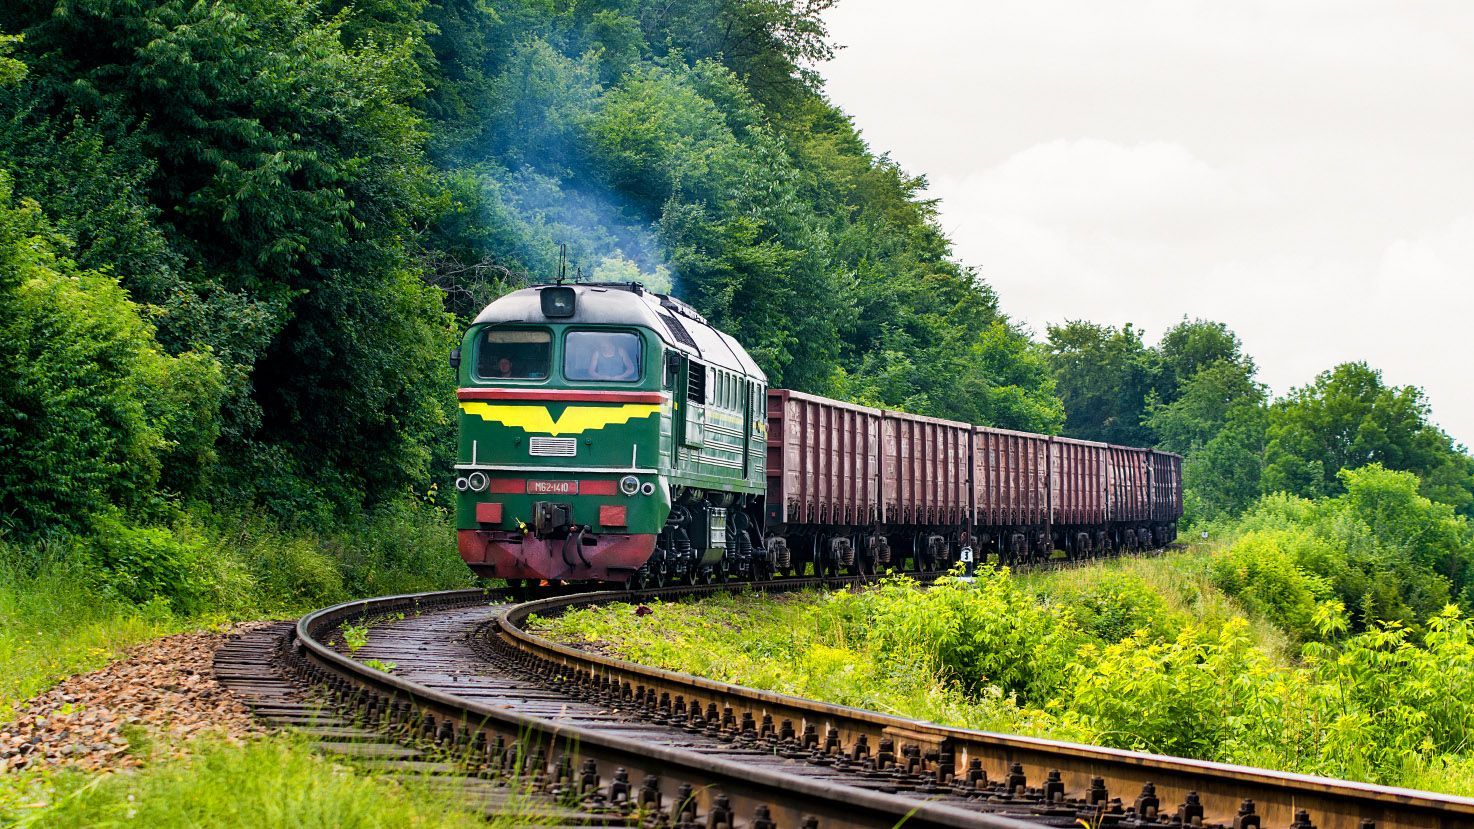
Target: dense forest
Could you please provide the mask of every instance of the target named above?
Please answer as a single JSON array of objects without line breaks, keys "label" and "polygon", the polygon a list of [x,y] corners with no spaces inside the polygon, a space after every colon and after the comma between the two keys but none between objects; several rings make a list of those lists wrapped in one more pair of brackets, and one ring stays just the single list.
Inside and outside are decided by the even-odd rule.
[{"label": "dense forest", "polygon": [[454,401],[444,359],[460,323],[504,289],[553,276],[559,243],[584,275],[673,283],[674,290],[748,344],[776,384],[1020,428],[1055,429],[1063,417],[1044,355],[999,310],[995,295],[951,258],[919,179],[869,151],[848,119],[824,98],[810,66],[830,53],[820,17],[829,2],[726,0],[686,3],[512,3],[158,2],[13,2],[0,13],[13,61],[0,100],[0,169],[4,169],[6,343],[0,441],[20,451],[0,482],[6,532],[23,537],[61,526],[76,530],[116,506],[145,517],[180,499],[260,504],[285,521],[323,523],[425,486],[446,467]]},{"label": "dense forest", "polygon": [[[1474,461],[1433,425],[1417,389],[1389,387],[1368,365],[1343,365],[1272,402],[1235,335],[1220,323],[1187,320],[1149,347],[1138,330],[1075,321],[1048,330],[1044,343],[1008,318],[990,286],[953,258],[922,179],[867,146],[852,121],[825,97],[818,69],[833,50],[821,17],[834,0],[656,0],[441,2],[16,0],[0,12],[0,322],[6,347],[0,357],[0,541],[25,546],[64,536],[104,540],[88,547],[137,599],[164,593],[228,532],[263,521],[288,532],[323,532],[405,504],[437,504],[452,449],[454,392],[444,359],[465,320],[502,291],[552,277],[564,243],[574,272],[595,279],[637,279],[675,292],[746,343],[776,385],[978,423],[1163,447],[1185,453],[1193,518],[1237,513],[1267,491],[1331,497],[1342,491],[1340,470],[1375,462],[1419,475],[1424,495],[1474,512]],[[273,568],[331,585],[334,578],[274,560]],[[215,572],[202,580],[222,590],[241,574]]]}]

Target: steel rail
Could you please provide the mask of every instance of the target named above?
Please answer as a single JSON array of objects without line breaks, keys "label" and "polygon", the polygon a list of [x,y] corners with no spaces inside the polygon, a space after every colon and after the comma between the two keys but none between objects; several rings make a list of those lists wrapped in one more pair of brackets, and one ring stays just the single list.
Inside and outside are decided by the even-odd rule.
[{"label": "steel rail", "polygon": [[[633,802],[642,780],[657,787],[662,799],[678,816],[682,801],[694,803],[704,824],[734,826],[766,825],[779,829],[845,826],[872,827],[972,827],[976,829],[1028,829],[1036,824],[880,792],[826,785],[822,782],[751,767],[685,750],[648,744],[609,733],[574,727],[457,697],[369,667],[333,650],[321,637],[345,621],[400,612],[418,613],[443,607],[489,601],[507,595],[482,589],[393,596],[343,603],[308,614],[296,622],[293,647],[307,680],[326,686],[337,698],[377,716],[413,717],[424,732],[473,755],[484,754],[488,763],[532,779],[549,780],[576,769],[568,784],[577,793],[594,796],[612,810],[622,795]],[[763,816],[764,824],[747,816]]]},{"label": "steel rail", "polygon": [[[1374,821],[1377,829],[1451,829],[1474,826],[1474,799],[1226,764],[943,726],[761,690],[647,666],[574,648],[526,631],[523,623],[533,614],[548,615],[581,605],[693,595],[722,588],[706,586],[642,591],[613,591],[544,598],[510,607],[496,620],[495,633],[506,643],[596,686],[643,687],[647,693],[706,700],[756,719],[791,720],[827,736],[833,728],[844,747],[863,739],[872,749],[889,740],[898,754],[907,743],[942,763],[949,752],[956,775],[977,759],[991,780],[1008,779],[1014,764],[1022,764],[1031,785],[1039,785],[1050,770],[1060,772],[1067,796],[1085,799],[1092,784],[1103,782],[1109,793],[1131,805],[1146,786],[1154,787],[1163,814],[1169,815],[1194,797],[1203,805],[1203,820],[1234,827],[1244,801],[1252,800],[1264,828],[1296,826],[1300,811],[1307,812],[1316,829],[1364,829],[1365,821]],[[807,586],[823,580],[785,580],[761,586],[781,590]]]}]

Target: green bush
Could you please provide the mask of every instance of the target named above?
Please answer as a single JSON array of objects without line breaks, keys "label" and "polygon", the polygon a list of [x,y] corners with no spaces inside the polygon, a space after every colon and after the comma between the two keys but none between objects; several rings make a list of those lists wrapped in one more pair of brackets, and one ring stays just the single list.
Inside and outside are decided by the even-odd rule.
[{"label": "green bush", "polygon": [[1101,570],[1081,582],[1053,589],[1048,599],[1071,615],[1084,633],[1106,642],[1120,641],[1138,630],[1147,631],[1157,638],[1174,636],[1181,628],[1179,616],[1172,611],[1164,598],[1138,576],[1115,570]]},{"label": "green bush", "polygon": [[0,466],[0,514],[9,532],[25,537],[62,529],[85,532],[90,518],[116,507],[139,509],[148,505],[168,461],[196,467],[207,458],[218,427],[214,414],[221,390],[220,368],[208,355],[167,356],[159,347],[141,310],[110,275],[80,269],[65,256],[66,244],[54,234],[34,203],[12,204],[9,180],[0,172],[0,343],[0,446],[6,446],[6,462]]},{"label": "green bush", "polygon": [[1282,494],[1265,496],[1225,531],[1231,542],[1214,557],[1213,574],[1217,585],[1304,639],[1312,633],[1306,625],[1316,599],[1334,598],[1350,609],[1354,628],[1360,631],[1382,621],[1418,626],[1456,598],[1469,598],[1474,586],[1474,530],[1450,506],[1420,496],[1418,479],[1410,473],[1391,471],[1375,464],[1341,473],[1345,494],[1313,501]]},{"label": "green bush", "polygon": [[1231,736],[1240,716],[1253,716],[1259,709],[1254,683],[1238,681],[1266,671],[1267,660],[1252,645],[1245,622],[1237,619],[1212,630],[1191,624],[1174,639],[1161,640],[1139,632],[1106,647],[1086,646],[1069,670],[1070,682],[1061,700],[1068,715],[1106,745],[1191,757],[1213,757]]},{"label": "green bush", "polygon": [[932,655],[935,667],[970,691],[993,685],[1029,701],[1048,698],[1064,680],[1064,669],[1083,638],[1064,615],[1039,603],[1014,583],[1006,570],[983,567],[971,583],[949,578],[940,579],[928,590],[918,591],[914,582],[905,578],[888,579],[866,596],[867,636],[882,659],[904,660],[906,654],[919,649]]},{"label": "green bush", "polygon": [[206,533],[185,516],[179,516],[172,527],[143,527],[131,525],[114,511],[96,519],[89,537],[73,542],[88,550],[105,586],[139,606],[161,599],[177,614],[230,613],[250,608],[253,604],[255,583],[236,557],[220,549]]},{"label": "green bush", "polygon": [[1333,557],[1328,542],[1306,531],[1254,531],[1246,534],[1212,559],[1210,572],[1214,585],[1242,602],[1248,610],[1262,615],[1292,635],[1302,639],[1312,638],[1315,632],[1311,624],[1319,601],[1332,593],[1328,579],[1302,568],[1301,561],[1316,562]]}]

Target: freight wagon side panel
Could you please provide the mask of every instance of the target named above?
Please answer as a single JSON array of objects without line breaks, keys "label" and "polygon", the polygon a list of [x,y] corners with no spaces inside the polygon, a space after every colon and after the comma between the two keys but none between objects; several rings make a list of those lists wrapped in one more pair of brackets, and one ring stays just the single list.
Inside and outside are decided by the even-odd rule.
[{"label": "freight wagon side panel", "polygon": [[880,411],[780,389],[768,393],[768,511],[771,522],[793,524],[853,523],[878,510],[877,441]]},{"label": "freight wagon side panel", "polygon": [[1047,520],[1051,498],[1049,490],[1050,440],[1047,436],[975,426],[972,431],[972,485],[977,524],[985,526],[1021,526],[1042,525]]},{"label": "freight wagon side panel", "polygon": [[1181,457],[1172,453],[1151,451],[1152,481],[1152,520],[1164,522],[1174,522],[1182,515]]},{"label": "freight wagon side panel", "polygon": [[972,460],[971,425],[890,411],[885,411],[881,428],[883,492],[887,523],[912,526],[968,523],[972,505]]},{"label": "freight wagon side panel", "polygon": [[1113,445],[1109,449],[1112,460],[1112,521],[1131,522],[1149,520],[1150,512],[1148,483],[1149,477],[1148,450]]},{"label": "freight wagon side panel", "polygon": [[1050,481],[1054,502],[1053,522],[1071,525],[1090,525],[1103,523],[1106,519],[1107,482],[1106,477],[1106,445],[1091,442],[1057,437],[1051,439],[1051,470]]}]

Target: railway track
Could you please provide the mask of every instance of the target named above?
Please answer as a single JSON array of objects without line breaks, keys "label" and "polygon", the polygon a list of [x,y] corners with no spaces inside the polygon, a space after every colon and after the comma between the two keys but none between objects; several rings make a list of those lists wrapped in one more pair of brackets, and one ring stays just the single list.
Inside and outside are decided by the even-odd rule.
[{"label": "railway track", "polygon": [[[707,586],[549,597],[521,603],[506,591],[464,591],[383,598],[337,605],[222,650],[216,667],[225,683],[279,724],[305,728],[328,748],[386,768],[460,776],[473,797],[491,812],[516,801],[546,823],[776,829],[847,826],[951,826],[1020,829],[1031,826],[1216,827],[1227,829],[1367,829],[1474,826],[1474,800],[1313,777],[937,726],[662,671],[574,649],[527,632],[525,619],[592,602],[692,596],[725,588]],[[368,642],[349,656],[342,645],[344,623],[369,628]],[[764,587],[788,591],[823,584],[819,580],[786,580]]]}]

